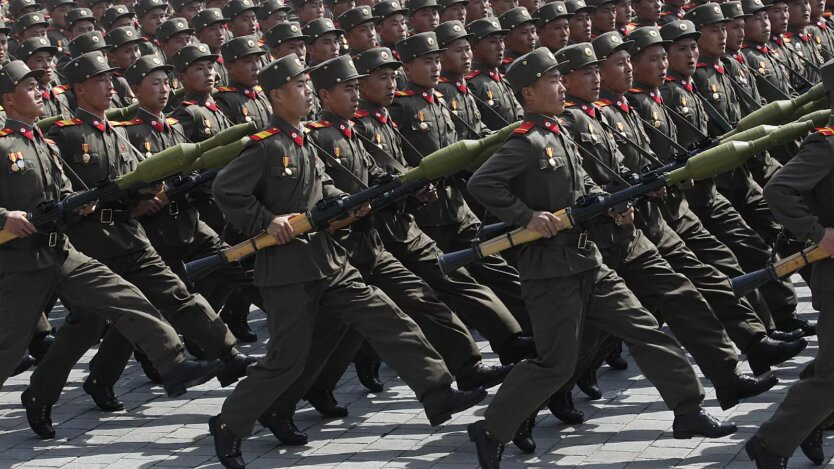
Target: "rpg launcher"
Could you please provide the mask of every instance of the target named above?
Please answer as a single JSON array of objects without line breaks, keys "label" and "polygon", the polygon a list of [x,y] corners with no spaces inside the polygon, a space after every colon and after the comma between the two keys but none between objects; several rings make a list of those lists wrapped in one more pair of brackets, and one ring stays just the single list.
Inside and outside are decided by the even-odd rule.
[{"label": "rpg launcher", "polygon": [[831,253],[817,245],[813,245],[795,254],[770,264],[763,269],[736,277],[731,280],[731,285],[736,297],[740,298],[745,296],[754,290],[764,285],[773,280],[777,280],[785,278],[804,267],[818,261],[831,258]]},{"label": "rpg launcher", "polygon": [[[772,147],[783,144],[809,132],[814,128],[813,122],[808,121],[784,125],[768,133],[763,130],[756,130],[750,134],[763,132],[768,134],[751,141],[728,139],[713,147],[640,175],[638,180],[631,185],[611,194],[589,195],[581,197],[573,206],[552,213],[562,221],[557,231],[566,231],[594,217],[606,214],[610,209],[629,203],[634,199],[655,191],[665,186],[676,185],[691,180],[700,180],[712,177],[740,166],[750,157]],[[504,235],[477,244],[471,248],[438,256],[438,263],[444,274],[448,274],[481,258],[501,252],[515,246],[531,242],[541,238],[540,233],[524,228],[518,228]]]},{"label": "rpg launcher", "polygon": [[803,115],[820,108],[818,103],[827,97],[821,83],[814,86],[803,94],[795,98],[784,100],[774,101],[749,114],[739,121],[734,130],[724,135],[725,138],[741,132],[763,124],[775,125],[782,124],[795,120],[799,112]]}]

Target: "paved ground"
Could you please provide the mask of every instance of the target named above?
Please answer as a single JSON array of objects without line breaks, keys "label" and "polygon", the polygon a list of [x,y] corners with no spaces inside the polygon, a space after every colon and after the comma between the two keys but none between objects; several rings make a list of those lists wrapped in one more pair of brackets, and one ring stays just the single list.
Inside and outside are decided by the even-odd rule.
[{"label": "paved ground", "polygon": [[[59,404],[52,410],[58,438],[43,442],[29,430],[19,399],[29,380],[28,372],[10,380],[0,391],[0,468],[15,467],[113,468],[182,467],[220,467],[213,457],[213,445],[207,431],[207,418],[218,412],[227,391],[210,382],[174,400],[164,397],[161,388],[150,386],[138,366],[131,364],[115,392],[127,404],[127,411],[111,414],[99,412],[81,388],[92,351],[74,368]],[[602,400],[592,402],[576,394],[575,401],[589,419],[583,426],[563,426],[546,412],[540,413],[535,433],[538,449],[534,456],[523,455],[511,445],[504,451],[504,467],[530,467],[553,466],[614,468],[665,467],[710,467],[753,468],[743,451],[743,443],[775,407],[803,365],[817,352],[815,339],[805,353],[776,370],[782,383],[766,394],[723,413],[717,405],[713,389],[708,387],[706,407],[718,418],[734,420],[740,428],[737,434],[718,440],[674,440],[671,436],[672,413],[665,408],[657,393],[631,362],[628,372],[602,368],[599,381],[605,393]],[[387,390],[379,394],[366,394],[351,369],[337,390],[337,399],[349,405],[350,417],[337,420],[323,420],[309,405],[298,410],[296,424],[310,435],[311,442],[305,447],[283,447],[268,431],[261,430],[243,445],[246,462],[253,468],[295,466],[376,468],[381,467],[416,467],[475,468],[476,462],[473,446],[467,441],[466,425],[483,415],[483,404],[436,429],[430,427],[412,393],[388,368],[382,367]],[[807,289],[800,285],[802,317],[815,319]],[[264,315],[259,310],[251,316],[261,338],[266,338]],[[792,467],[811,467],[800,452],[791,461]],[[490,362],[498,361],[484,340],[479,343]],[[263,342],[253,347],[242,347],[248,353],[263,354]],[[834,454],[831,438],[826,443],[826,454]]]}]

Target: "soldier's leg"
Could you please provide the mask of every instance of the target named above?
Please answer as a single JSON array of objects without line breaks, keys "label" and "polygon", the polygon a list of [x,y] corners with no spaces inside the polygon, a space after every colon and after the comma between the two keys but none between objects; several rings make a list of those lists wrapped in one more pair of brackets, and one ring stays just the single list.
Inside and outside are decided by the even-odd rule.
[{"label": "soldier's leg", "polygon": [[344,336],[325,364],[311,388],[330,391],[333,391],[353,360],[365,341],[365,338],[353,329],[349,329]]},{"label": "soldier's leg", "polygon": [[112,388],[121,376],[134,350],[134,346],[115,328],[109,328],[102,339],[97,352],[94,358],[91,362],[89,379],[93,380],[97,383],[108,388]]},{"label": "soldier's leg", "polygon": [[742,191],[732,191],[728,194],[723,191],[721,192],[737,211],[744,221],[766,242],[768,246],[773,246],[776,242],[782,226],[776,223],[770,210],[763,196],[761,187],[755,184]]},{"label": "soldier's leg", "polygon": [[[786,152],[787,150],[782,146],[770,150],[762,154],[755,155],[748,161],[748,165],[751,175],[756,183],[763,188],[771,178],[782,166],[777,159],[770,155],[773,153]],[[786,160],[790,158],[782,158]]]}]

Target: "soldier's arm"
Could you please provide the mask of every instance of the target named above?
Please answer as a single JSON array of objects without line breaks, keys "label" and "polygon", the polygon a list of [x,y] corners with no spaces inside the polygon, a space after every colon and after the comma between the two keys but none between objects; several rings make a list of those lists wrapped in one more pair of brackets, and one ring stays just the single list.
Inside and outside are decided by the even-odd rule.
[{"label": "soldier's arm", "polygon": [[266,151],[263,147],[263,143],[251,145],[244,149],[239,157],[228,164],[217,176],[212,187],[215,200],[221,210],[232,224],[249,236],[257,235],[268,227],[276,215],[266,209],[262,203],[257,198],[254,193],[264,174],[268,174],[266,162]]},{"label": "soldier's arm", "polygon": [[803,198],[803,194],[811,191],[823,179],[830,176],[834,163],[830,157],[834,150],[834,146],[823,135],[815,134],[806,139],[800,150],[781,170],[776,173],[764,189],[764,196],[776,220],[801,239],[807,239],[818,243],[824,235],[825,227],[819,222],[819,218],[813,213]]},{"label": "soldier's arm", "polygon": [[172,117],[178,120],[182,127],[183,134],[190,140],[196,142],[196,136],[194,131],[195,121],[194,113],[189,110],[187,105],[180,105],[175,110],[171,116]]},{"label": "soldier's arm", "polygon": [[472,196],[476,198],[485,208],[494,214],[507,224],[525,226],[529,223],[535,212],[515,194],[509,188],[510,183],[514,178],[531,169],[533,145],[525,139],[519,138],[511,138],[497,151],[472,175],[467,184],[467,188]]}]

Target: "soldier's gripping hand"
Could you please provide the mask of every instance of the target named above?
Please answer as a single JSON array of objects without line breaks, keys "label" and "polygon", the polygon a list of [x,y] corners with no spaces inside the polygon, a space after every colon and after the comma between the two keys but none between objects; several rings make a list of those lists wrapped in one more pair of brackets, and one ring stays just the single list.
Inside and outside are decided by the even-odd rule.
[{"label": "soldier's gripping hand", "polygon": [[267,233],[273,236],[278,241],[278,245],[282,245],[290,242],[296,236],[290,221],[291,218],[298,214],[291,214],[289,215],[283,215],[275,217],[267,228]]},{"label": "soldier's gripping hand", "polygon": [[37,231],[36,227],[28,221],[26,212],[20,211],[12,211],[8,213],[6,222],[3,228],[6,231],[20,238],[26,237],[35,234]]},{"label": "soldier's gripping hand", "polygon": [[371,207],[370,203],[366,203],[355,210],[353,212],[353,216],[356,218],[361,218],[367,216],[371,211]]},{"label": "soldier's gripping hand", "polygon": [[158,212],[165,206],[165,202],[156,197],[147,200],[143,200],[138,203],[137,206],[132,209],[131,213],[134,218],[143,216],[144,215],[153,214]]},{"label": "soldier's gripping hand", "polygon": [[834,258],[834,228],[825,228],[823,238],[820,240],[819,245],[831,254],[831,258]]},{"label": "soldier's gripping hand", "polygon": [[549,238],[557,235],[560,227],[561,227],[561,219],[550,212],[544,211],[536,211],[526,226],[527,229],[534,231],[546,238]]},{"label": "soldier's gripping hand", "polygon": [[634,223],[634,211],[633,207],[629,207],[628,209],[621,213],[619,213],[611,208],[608,213],[614,220],[617,225],[630,224]]}]

